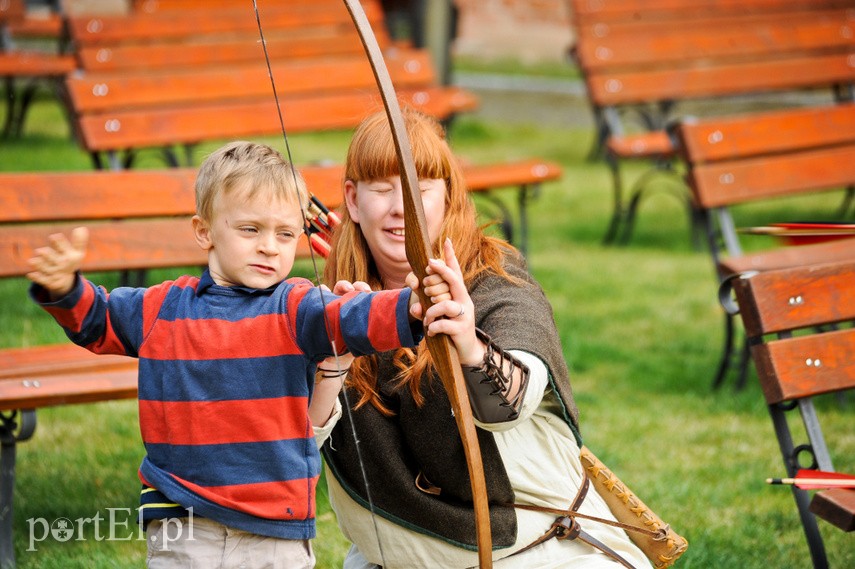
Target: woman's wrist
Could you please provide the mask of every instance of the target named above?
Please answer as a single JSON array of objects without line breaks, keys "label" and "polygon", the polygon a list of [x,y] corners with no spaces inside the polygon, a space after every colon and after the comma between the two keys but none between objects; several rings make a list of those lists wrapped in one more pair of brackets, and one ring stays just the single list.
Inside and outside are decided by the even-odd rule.
[{"label": "woman's wrist", "polygon": [[461,365],[467,367],[480,367],[483,363],[488,350],[485,344],[481,340],[476,337],[473,347],[465,357],[461,357],[460,360]]}]

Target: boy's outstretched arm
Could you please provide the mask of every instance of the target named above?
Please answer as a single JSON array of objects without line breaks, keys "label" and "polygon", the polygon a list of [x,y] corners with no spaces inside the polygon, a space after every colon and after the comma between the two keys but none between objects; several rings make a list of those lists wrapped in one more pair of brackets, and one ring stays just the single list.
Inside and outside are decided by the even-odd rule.
[{"label": "boy's outstretched arm", "polygon": [[70,239],[61,233],[49,235],[49,245],[35,250],[35,256],[27,261],[33,269],[27,275],[28,279],[43,287],[48,293],[51,300],[56,300],[65,296],[73,289],[77,273],[80,269],[85,256],[89,237],[88,229],[84,227],[78,227],[71,232]]}]

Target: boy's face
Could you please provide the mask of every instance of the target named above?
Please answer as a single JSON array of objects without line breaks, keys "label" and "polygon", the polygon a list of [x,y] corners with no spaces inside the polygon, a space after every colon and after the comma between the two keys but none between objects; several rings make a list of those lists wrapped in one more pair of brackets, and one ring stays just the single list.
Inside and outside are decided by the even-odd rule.
[{"label": "boy's face", "polygon": [[277,284],[287,278],[293,266],[299,238],[303,230],[303,218],[298,206],[276,197],[271,197],[263,193],[253,198],[246,197],[247,193],[236,188],[229,192],[220,194],[214,201],[212,218],[208,223],[197,216],[192,219],[197,241],[203,249],[208,250],[209,270],[215,283],[224,286],[241,286],[258,289],[263,289]]}]

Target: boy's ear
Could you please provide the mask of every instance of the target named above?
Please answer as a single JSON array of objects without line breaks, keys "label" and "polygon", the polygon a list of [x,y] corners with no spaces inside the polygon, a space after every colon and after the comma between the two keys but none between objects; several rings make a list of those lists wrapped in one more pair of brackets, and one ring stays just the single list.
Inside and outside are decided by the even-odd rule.
[{"label": "boy's ear", "polygon": [[344,189],[345,201],[350,217],[354,223],[359,223],[358,209],[357,204],[357,194],[356,183],[351,180],[345,180]]},{"label": "boy's ear", "polygon": [[202,249],[207,251],[214,247],[211,237],[211,232],[209,224],[198,215],[194,215],[191,221],[194,233],[194,236],[197,243]]}]

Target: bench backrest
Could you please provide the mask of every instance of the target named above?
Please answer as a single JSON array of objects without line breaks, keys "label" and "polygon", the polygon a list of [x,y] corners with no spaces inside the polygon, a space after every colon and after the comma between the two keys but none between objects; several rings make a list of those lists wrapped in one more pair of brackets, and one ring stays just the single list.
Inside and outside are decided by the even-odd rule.
[{"label": "bench backrest", "polygon": [[[71,17],[68,24],[83,70],[68,78],[67,85],[78,138],[100,166],[106,152],[117,169],[116,153],[123,150],[195,144],[204,141],[280,134],[278,114],[253,11],[246,7],[237,9],[166,12],[120,17]],[[322,2],[261,11],[285,126],[289,133],[353,128],[369,113],[383,108],[373,75],[344,4]],[[477,105],[476,97],[460,88],[439,86],[428,52],[396,48],[386,50],[386,60],[401,103],[443,120]],[[380,3],[370,2],[365,6],[383,43],[388,45]],[[325,47],[332,42],[347,49]],[[90,65],[92,58],[104,65]],[[94,46],[94,52],[86,52],[87,46]],[[340,36],[330,43],[324,39]]]},{"label": "bench backrest", "polygon": [[[194,184],[197,170],[189,167],[162,170],[13,173],[0,174],[0,277],[21,277],[30,270],[27,263],[35,248],[44,246],[50,233],[67,232],[79,225],[87,225],[92,233],[84,271],[196,266],[206,264],[205,256],[195,243],[191,230],[190,219],[195,212]],[[490,165],[463,164],[462,173],[469,192],[489,191],[498,187],[535,184],[558,178],[561,172],[556,164],[534,159]],[[339,208],[342,198],[343,165],[302,167],[300,171],[310,191],[329,208]],[[297,253],[302,256],[310,254],[304,239]]]},{"label": "bench backrest", "polygon": [[[787,477],[794,478],[800,469],[835,471],[827,439],[835,441],[851,433],[824,432],[817,407],[812,402],[816,396],[854,390],[855,384],[855,259],[844,262],[813,265],[744,275],[733,283],[741,317],[751,344],[751,353],[770,412],[782,455]],[[855,490],[838,488],[816,492],[811,498],[806,490],[793,486],[792,490],[815,567],[828,566],[824,542],[815,515],[846,531],[855,531]],[[799,415],[801,426],[792,429],[797,420],[787,415]]]},{"label": "bench backrest", "polygon": [[[703,214],[712,253],[718,267],[726,256],[737,257],[744,254],[731,212],[733,206],[779,198],[840,189],[855,185],[855,104],[848,103],[839,105],[803,108],[694,120],[683,120],[673,130],[687,168],[686,178],[693,195],[695,205]],[[833,247],[840,254],[853,244],[842,242]],[[776,222],[805,220],[798,218]]]},{"label": "bench backrest", "polygon": [[[206,264],[206,255],[194,241],[190,221],[195,212],[194,186],[196,169],[171,169],[167,170],[6,174],[0,175],[0,277],[24,276],[30,269],[27,263],[35,248],[45,246],[49,234],[68,231],[84,224],[90,229],[90,242],[83,271],[103,271],[196,266]],[[319,199],[330,207],[340,206],[341,170],[333,168],[312,167],[301,170],[308,185]],[[302,239],[297,255],[308,256],[308,246]]]},{"label": "bench backrest", "polygon": [[[228,66],[225,71],[222,67],[185,68],[139,73],[76,73],[68,79],[67,86],[74,109],[83,114],[119,108],[130,110],[137,108],[246,99],[272,100],[271,81],[262,53],[252,64]],[[290,60],[286,59],[273,62],[271,68],[278,94],[285,97],[314,94],[321,92],[339,93],[349,90],[366,90],[375,85],[371,66],[363,54],[331,58]],[[423,50],[394,51],[385,58],[391,76],[397,87],[404,89],[419,89],[436,83],[428,52]]]},{"label": "bench backrest", "polygon": [[742,16],[706,21],[692,25],[671,23],[612,25],[607,32],[595,33],[579,32],[574,54],[584,75],[590,98],[599,107],[641,104],[666,100],[675,101],[775,91],[829,88],[851,84],[855,79],[852,57],[855,53],[855,15],[850,9],[774,14],[758,17]]},{"label": "bench backrest", "polygon": [[[855,387],[855,330],[850,326],[855,320],[855,259],[842,263],[813,265],[758,273],[734,280],[733,286],[746,332],[754,341],[752,354],[767,403],[772,404]],[[765,335],[775,335],[774,339],[764,340]]]},{"label": "bench backrest", "polygon": [[[571,52],[583,76],[598,131],[598,147],[617,139],[611,150],[619,156],[650,156],[654,144],[664,156],[674,152],[664,138],[622,142],[626,132],[661,130],[677,113],[675,102],[810,90],[828,94],[829,101],[853,100],[855,74],[855,3],[851,0],[746,0],[656,0],[641,2],[637,0],[573,0],[575,40]],[[626,108],[638,109],[642,113],[623,113]]]}]

